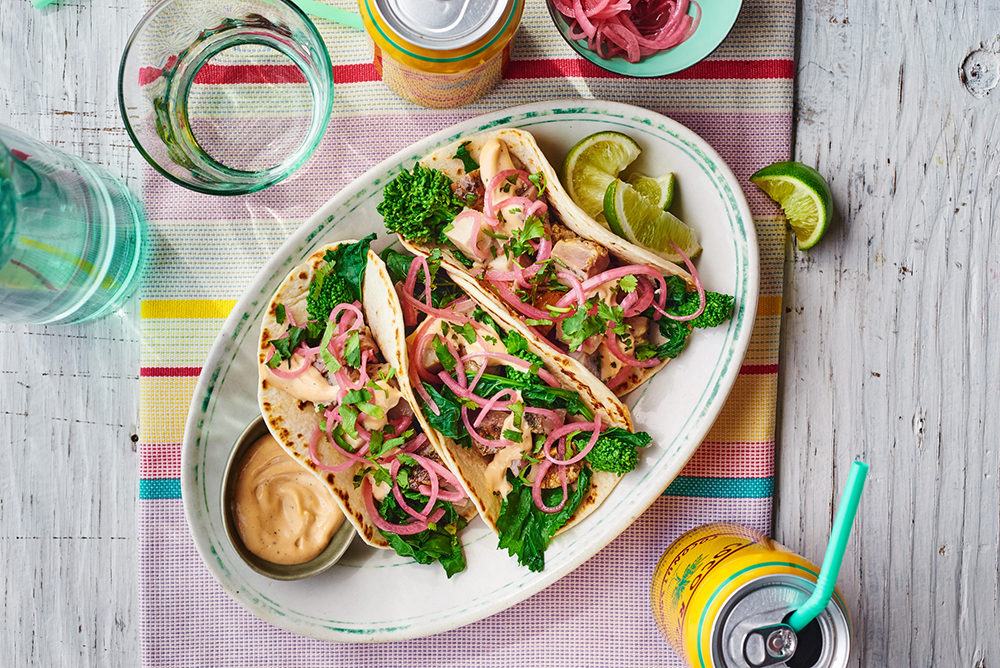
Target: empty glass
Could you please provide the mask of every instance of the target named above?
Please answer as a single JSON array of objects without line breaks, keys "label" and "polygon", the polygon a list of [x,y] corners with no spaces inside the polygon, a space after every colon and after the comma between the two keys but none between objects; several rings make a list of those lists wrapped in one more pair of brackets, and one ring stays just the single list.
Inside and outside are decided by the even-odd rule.
[{"label": "empty glass", "polygon": [[321,140],[330,117],[333,93],[332,68],[322,37],[304,13],[287,0],[163,0],[154,6],[136,27],[123,54],[119,78],[119,102],[126,127],[139,151],[161,174],[185,187],[212,194],[241,194],[260,190],[288,176],[306,161]]}]

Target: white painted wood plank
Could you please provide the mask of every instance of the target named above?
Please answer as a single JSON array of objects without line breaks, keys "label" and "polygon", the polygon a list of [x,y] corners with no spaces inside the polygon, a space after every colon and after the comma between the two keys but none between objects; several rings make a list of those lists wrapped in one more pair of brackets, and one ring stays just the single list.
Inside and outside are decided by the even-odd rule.
[{"label": "white painted wood plank", "polygon": [[823,243],[806,253],[791,250],[786,272],[781,379],[776,538],[819,564],[850,462],[858,457],[872,464],[871,476],[840,581],[854,617],[856,649],[852,666],[989,666],[1000,660],[997,545],[1000,540],[997,439],[1000,391],[1000,237],[1000,88],[981,100],[966,91],[958,74],[967,53],[980,48],[999,50],[1000,10],[994,2],[863,2],[806,0],[801,15],[797,80],[796,157],[819,168],[830,180],[839,214]]},{"label": "white painted wood plank", "polygon": [[[0,559],[3,564],[3,605],[0,611],[0,666],[138,666],[137,543],[137,458],[134,440],[138,417],[138,304],[135,298],[121,313],[91,325],[59,328],[0,325]],[[97,0],[57,5],[38,12],[26,0],[0,2],[0,122],[104,166],[137,187],[139,157],[130,144],[119,117],[116,99],[118,58],[131,28],[141,15],[135,3],[120,3],[115,8]]]}]

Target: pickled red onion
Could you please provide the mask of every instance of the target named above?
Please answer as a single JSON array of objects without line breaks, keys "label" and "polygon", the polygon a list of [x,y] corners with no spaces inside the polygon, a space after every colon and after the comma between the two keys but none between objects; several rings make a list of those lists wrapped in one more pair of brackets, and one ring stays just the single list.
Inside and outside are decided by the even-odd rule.
[{"label": "pickled red onion", "polygon": [[[613,4],[608,0],[554,0],[554,5],[559,12],[568,18],[568,32],[571,39],[586,39],[588,48],[600,57],[607,58],[622,55],[629,62],[634,63],[643,57],[678,46],[693,35],[701,20],[701,9],[698,3],[687,0],[638,0],[631,2],[619,0]],[[688,5],[694,5],[695,17],[688,16]]]},{"label": "pickled red onion", "polygon": [[473,427],[468,417],[468,409],[463,404],[462,409],[462,419],[471,437],[487,447],[494,448],[501,448],[517,444],[507,439],[502,437],[496,440],[487,439],[480,435]]},{"label": "pickled red onion", "polygon": [[[312,363],[314,355],[310,354],[305,357],[302,366],[294,370],[286,371],[280,369],[276,367],[270,368],[270,372],[279,378],[290,380],[297,378],[307,371]],[[289,359],[284,362],[290,366],[291,360]]]},{"label": "pickled red onion", "polygon": [[702,314],[706,305],[706,298],[705,291],[697,271],[689,257],[682,251],[676,243],[671,242],[674,249],[682,258],[687,266],[692,276],[699,298],[699,307],[694,313],[684,316],[676,316],[669,314],[662,310],[662,304],[660,309],[656,310],[669,319],[680,322],[694,320]]},{"label": "pickled red onion", "polygon": [[440,508],[431,515],[427,521],[419,521],[404,525],[390,523],[383,519],[375,506],[370,481],[366,475],[362,483],[362,495],[367,512],[372,523],[381,530],[398,535],[414,535],[428,529],[428,522],[437,522],[445,514],[445,508]]},{"label": "pickled red onion", "polygon": [[348,459],[340,465],[330,466],[324,464],[319,460],[317,448],[318,440],[323,431],[317,425],[309,439],[309,447],[308,449],[310,457],[317,467],[323,470],[331,472],[337,472],[345,470],[358,462],[367,464],[367,460],[357,454],[348,452],[342,448],[333,441],[328,441],[333,448]]},{"label": "pickled red onion", "polygon": [[634,357],[630,357],[623,352],[618,344],[616,335],[612,332],[608,331],[604,341],[606,346],[614,356],[628,366],[643,368],[650,368],[661,363],[660,359],[655,357],[645,361],[640,361]]},{"label": "pickled red onion", "polygon": [[[539,319],[552,320],[554,316],[533,306],[520,301],[520,299],[512,292],[510,288],[501,281],[491,281],[491,285],[495,288],[501,298],[513,308],[526,317],[534,319]],[[561,306],[562,299],[559,303]]]},{"label": "pickled red onion", "polygon": [[[593,423],[571,423],[553,431],[548,438],[542,452],[546,459],[556,465],[565,466],[575,463],[581,460],[587,455],[597,442],[602,427],[600,415],[596,415]],[[551,447],[550,443],[554,443],[556,439],[565,439],[575,431],[582,431],[580,427],[584,425],[592,426],[592,433],[588,443],[578,454],[569,459],[556,459],[551,456],[550,451]],[[560,454],[564,454],[565,450],[564,444],[560,441]]]}]

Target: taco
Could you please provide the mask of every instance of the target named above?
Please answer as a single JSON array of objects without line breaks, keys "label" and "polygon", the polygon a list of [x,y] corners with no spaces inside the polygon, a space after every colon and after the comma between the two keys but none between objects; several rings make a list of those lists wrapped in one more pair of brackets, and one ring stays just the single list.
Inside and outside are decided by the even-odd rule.
[{"label": "taco", "polygon": [[415,402],[409,382],[400,307],[384,264],[368,247],[375,234],[359,242],[345,241],[323,247],[290,272],[273,297],[265,313],[260,334],[258,399],[267,425],[282,447],[328,485],[348,518],[368,545],[392,549],[421,563],[440,562],[449,577],[466,568],[458,532],[476,512],[456,475],[448,467],[412,410]]},{"label": "taco", "polygon": [[688,269],[620,238],[588,216],[571,201],[529,132],[508,128],[486,133],[434,152],[385,187],[383,202],[378,207],[388,230],[396,232],[407,248],[426,257],[433,249],[442,249],[445,269],[507,327],[513,327],[535,343],[545,345],[572,358],[577,374],[584,371],[621,397],[638,387],[682,351],[693,327],[714,326],[730,317],[733,297],[704,292],[692,261],[677,249]]},{"label": "taco", "polygon": [[638,464],[637,449],[650,444],[646,433],[632,433],[628,412],[614,394],[598,383],[585,384],[553,360],[550,351],[490,315],[442,267],[442,253],[435,249],[428,258],[404,256],[389,248],[383,254],[401,297],[407,332],[410,381],[417,394],[417,413],[430,433],[440,438],[442,456],[460,479],[487,524],[499,535],[499,545],[534,572],[544,568],[544,551],[552,537],[582,521],[601,504],[621,478]]}]

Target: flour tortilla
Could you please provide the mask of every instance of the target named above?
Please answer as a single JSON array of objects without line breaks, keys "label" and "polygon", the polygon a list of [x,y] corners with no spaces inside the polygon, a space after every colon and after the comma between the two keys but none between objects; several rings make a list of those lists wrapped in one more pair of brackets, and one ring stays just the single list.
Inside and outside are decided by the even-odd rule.
[{"label": "flour tortilla", "polygon": [[[465,144],[470,155],[478,162],[482,147],[493,137],[503,141],[516,166],[530,173],[542,172],[545,177],[549,206],[563,224],[579,236],[604,246],[622,264],[641,264],[653,267],[666,276],[677,275],[693,286],[693,279],[685,269],[649,251],[620,238],[594,220],[575,204],[563,188],[556,173],[529,132],[513,128],[504,128],[461,140],[450,146],[438,150],[419,161],[423,167],[439,170],[455,182],[466,174],[463,162],[454,157],[459,146]],[[467,268],[445,251],[443,255],[443,266],[456,282],[508,328],[514,328],[529,340],[547,349],[561,370],[587,380],[583,384],[592,389],[596,384],[607,389],[603,382],[576,359],[552,349],[532,329],[525,325],[520,314],[506,304],[490,290],[486,281],[472,276]],[[610,393],[618,397],[623,397],[644,383],[665,366],[668,360],[649,368],[634,368],[629,376]],[[438,245],[411,243],[399,236],[403,245],[411,251],[426,257]]]},{"label": "flour tortilla", "polygon": [[[329,245],[317,250],[301,265],[292,270],[273,297],[263,319],[259,347],[259,373],[258,396],[260,408],[270,431],[286,451],[327,485],[350,521],[367,544],[380,548],[390,548],[389,543],[371,520],[365,507],[360,486],[356,488],[353,481],[358,465],[339,472],[329,472],[318,469],[309,454],[309,438],[320,424],[321,416],[313,403],[299,400],[271,383],[265,362],[270,348],[269,341],[278,337],[286,331],[288,325],[278,325],[275,316],[277,305],[284,304],[288,315],[298,323],[304,323],[309,319],[306,302],[309,286],[318,267],[323,266],[326,251],[355,241],[348,240]],[[409,380],[401,308],[387,270],[376,254],[369,250],[362,290],[362,312],[384,359],[396,370],[395,378],[405,401],[412,407],[417,406]],[[346,459],[321,438],[317,446],[319,459],[335,467]],[[436,434],[421,420],[421,426],[444,461]],[[470,505],[461,513],[468,519],[475,514],[475,508]]]}]

